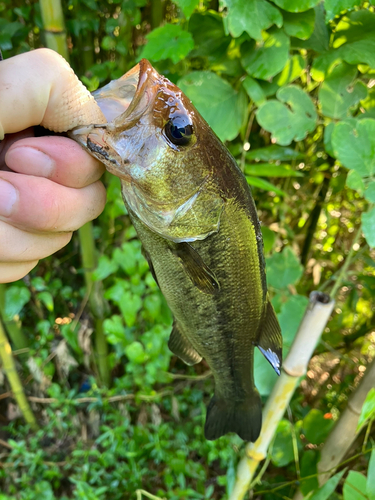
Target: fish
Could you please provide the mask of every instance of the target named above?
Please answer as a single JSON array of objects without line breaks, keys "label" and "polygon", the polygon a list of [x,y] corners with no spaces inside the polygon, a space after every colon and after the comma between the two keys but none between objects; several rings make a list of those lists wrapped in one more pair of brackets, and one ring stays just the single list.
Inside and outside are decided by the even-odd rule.
[{"label": "fish", "polygon": [[208,405],[204,430],[206,439],[214,440],[230,432],[236,433],[244,440],[253,442],[260,436],[262,421],[261,399],[254,383],[254,350],[257,346],[279,375],[282,362],[282,339],[280,327],[267,290],[262,234],[255,204],[245,177],[230,153],[190,101],[178,87],[156,71],[147,60],[143,59],[121,78],[112,82],[93,94],[108,122],[83,126],[72,130],[69,135],[106,166],[107,170],[121,179],[123,199],[140,240],[151,271],[173,314],[173,325],[168,344],[170,350],[188,365],[194,365],[204,358],[212,371],[215,383],[214,394]]}]

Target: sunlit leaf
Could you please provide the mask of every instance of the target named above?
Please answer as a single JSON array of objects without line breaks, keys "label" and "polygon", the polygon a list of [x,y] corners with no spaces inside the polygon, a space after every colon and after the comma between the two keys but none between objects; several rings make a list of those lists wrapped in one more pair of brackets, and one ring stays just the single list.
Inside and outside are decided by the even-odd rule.
[{"label": "sunlit leaf", "polygon": [[276,433],[276,437],[271,451],[271,460],[274,465],[278,467],[284,467],[294,460],[293,444],[292,433],[292,424],[287,420],[283,419],[279,422]]},{"label": "sunlit leaf", "polygon": [[326,20],[327,22],[331,20],[342,12],[362,3],[361,0],[325,0],[324,4],[326,12]]},{"label": "sunlit leaf", "polygon": [[278,86],[283,86],[288,84],[301,77],[302,73],[305,71],[306,63],[303,57],[299,54],[295,54],[289,58],[284,67],[280,73],[274,77],[274,81],[276,82]]},{"label": "sunlit leaf", "polygon": [[30,301],[31,295],[29,289],[24,286],[16,286],[15,285],[7,287],[5,294],[5,299],[4,320],[9,321],[13,320],[15,316],[19,314],[24,306]]},{"label": "sunlit leaf", "polygon": [[324,442],[328,435],[334,425],[334,421],[331,419],[325,419],[322,411],[316,409],[312,409],[305,417],[303,421],[303,430],[307,440],[314,444],[319,445]]},{"label": "sunlit leaf", "polygon": [[276,235],[274,231],[265,226],[261,226],[261,229],[263,238],[264,248],[264,252],[265,254],[269,253],[272,249],[274,245],[276,239]]},{"label": "sunlit leaf", "polygon": [[368,468],[367,477],[366,491],[367,495],[369,498],[369,500],[375,500],[375,449],[373,449],[371,453],[371,455]]},{"label": "sunlit leaf", "polygon": [[207,71],[196,71],[186,76],[179,80],[178,85],[185,94],[191,99],[198,110],[220,138],[222,141],[234,139],[238,134],[243,121],[246,110],[246,95],[242,92],[237,93],[229,83],[214,73]]},{"label": "sunlit leaf", "polygon": [[365,198],[371,203],[375,203],[375,183],[374,181],[369,184],[364,194]]},{"label": "sunlit leaf", "polygon": [[54,308],[54,302],[53,297],[51,293],[47,291],[43,291],[43,292],[38,293],[38,299],[44,304],[48,311],[52,312]]},{"label": "sunlit leaf", "polygon": [[343,500],[363,500],[367,498],[364,494],[366,490],[366,477],[362,474],[356,471],[350,470],[348,475],[344,483],[343,490]]},{"label": "sunlit leaf", "polygon": [[246,153],[246,160],[266,161],[275,160],[284,161],[302,159],[304,158],[304,154],[292,148],[288,147],[284,147],[277,145],[273,145],[262,148],[256,149],[252,149]]},{"label": "sunlit leaf", "polygon": [[[372,388],[368,393],[361,410],[361,415],[360,415],[357,427],[357,431],[370,419],[375,418],[375,388]],[[375,207],[374,210],[374,218],[375,216]]]},{"label": "sunlit leaf", "polygon": [[292,12],[303,12],[313,7],[317,4],[318,4],[320,0],[274,0],[274,1],[278,6],[287,11]]},{"label": "sunlit leaf", "polygon": [[101,255],[99,259],[97,268],[95,270],[92,275],[94,281],[100,281],[112,274],[116,272],[118,268],[118,264],[114,261],[110,259],[107,255]]},{"label": "sunlit leaf", "polygon": [[300,88],[294,85],[292,85],[279,89],[276,96],[279,100],[271,100],[266,102],[259,108],[256,116],[259,123],[264,129],[272,133],[272,137],[281,145],[288,145],[294,140],[301,140],[305,138],[308,132],[313,131],[316,126],[317,116],[314,105],[309,96]]},{"label": "sunlit leaf", "polygon": [[328,500],[333,492],[334,492],[339,482],[346,471],[346,468],[330,478],[326,483],[311,495],[308,499],[311,500]]},{"label": "sunlit leaf", "polygon": [[289,36],[293,36],[304,40],[308,39],[312,34],[314,30],[315,20],[315,13],[314,9],[310,9],[303,12],[297,13],[283,12],[284,23],[284,27],[285,31]]},{"label": "sunlit leaf", "polygon": [[187,19],[189,19],[193,12],[199,4],[199,0],[174,0],[175,3],[180,7],[184,14]]},{"label": "sunlit leaf", "polygon": [[148,42],[142,50],[141,57],[154,61],[158,61],[170,58],[175,64],[184,58],[194,48],[194,42],[192,36],[189,32],[183,31],[180,25],[174,24],[165,24],[165,25],[157,28],[150,32],[146,37]]},{"label": "sunlit leaf", "polygon": [[362,196],[364,192],[365,188],[365,186],[363,178],[359,173],[354,170],[350,170],[347,176],[346,183],[346,185],[350,188],[355,190]]},{"label": "sunlit leaf", "polygon": [[289,54],[289,48],[290,44],[289,37],[285,34],[283,30],[273,29],[267,32],[264,32],[264,43],[258,46],[249,49],[242,57],[242,63],[248,74],[256,78],[267,80],[281,71],[284,67],[288,60]]},{"label": "sunlit leaf", "polygon": [[277,165],[268,163],[258,163],[256,164],[246,164],[245,169],[245,174],[254,176],[277,177],[300,177],[304,175],[300,172],[293,170],[290,165],[284,164]]},{"label": "sunlit leaf", "polygon": [[286,196],[286,193],[269,182],[265,180],[258,177],[246,176],[246,179],[249,185],[268,191],[275,192],[275,193],[280,195],[281,196]]},{"label": "sunlit leaf", "polygon": [[247,93],[252,101],[254,101],[257,106],[259,106],[264,102],[266,101],[266,97],[263,91],[263,90],[259,84],[256,80],[249,76],[247,76],[242,83]]},{"label": "sunlit leaf", "polygon": [[283,19],[281,13],[272,4],[265,0],[224,0],[228,8],[228,24],[229,30],[233,37],[239,37],[244,31],[248,33],[250,37],[258,40],[262,40],[262,31],[268,28],[274,24],[279,27],[282,27]]}]

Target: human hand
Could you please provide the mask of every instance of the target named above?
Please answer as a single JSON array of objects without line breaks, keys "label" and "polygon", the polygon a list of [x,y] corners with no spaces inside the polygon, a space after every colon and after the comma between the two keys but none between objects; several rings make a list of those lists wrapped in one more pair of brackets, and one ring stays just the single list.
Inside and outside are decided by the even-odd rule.
[{"label": "human hand", "polygon": [[33,137],[33,126],[40,124],[57,132],[65,131],[79,125],[106,122],[92,97],[76,77],[62,57],[47,49],[40,49],[0,62],[0,141],[0,185],[0,283],[12,282],[23,277],[37,264],[38,260],[54,253],[70,241],[72,232],[99,215],[105,206],[105,188],[99,180],[104,170],[102,164],[88,154],[75,142],[65,137],[53,136]]}]

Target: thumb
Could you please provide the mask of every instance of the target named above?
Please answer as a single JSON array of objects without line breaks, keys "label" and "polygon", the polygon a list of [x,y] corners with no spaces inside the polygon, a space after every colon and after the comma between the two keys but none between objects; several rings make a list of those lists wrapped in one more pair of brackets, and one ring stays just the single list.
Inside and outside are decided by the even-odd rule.
[{"label": "thumb", "polygon": [[41,125],[55,132],[64,132],[77,126],[95,123],[106,123],[105,118],[92,96],[79,80],[67,62],[57,53],[48,49],[38,49],[8,59],[0,62],[0,141],[5,134],[14,133],[36,125]]}]

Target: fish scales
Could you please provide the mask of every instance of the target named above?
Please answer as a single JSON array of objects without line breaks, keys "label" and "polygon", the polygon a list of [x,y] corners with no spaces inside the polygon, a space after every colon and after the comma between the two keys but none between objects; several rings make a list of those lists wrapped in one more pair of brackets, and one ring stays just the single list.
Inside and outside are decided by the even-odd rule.
[{"label": "fish scales", "polygon": [[[215,382],[215,394],[208,405],[205,432],[207,439],[215,439],[229,432],[235,432],[245,440],[256,441],[261,429],[261,400],[254,384],[253,371],[254,350],[257,345],[278,374],[281,366],[281,331],[267,293],[262,236],[254,202],[245,178],[233,158],[180,89],[156,72],[147,61],[142,60],[140,64],[119,80],[100,90],[95,96],[103,111],[108,100],[112,110],[118,106],[115,116],[107,116],[108,124],[96,124],[74,130],[71,134],[84,148],[104,163],[109,171],[120,177],[124,201],[143,246],[150,268],[174,316],[174,322],[168,346],[173,352],[189,365],[194,364],[205,358],[212,371]],[[116,93],[123,95],[131,88],[123,103]]]}]

